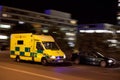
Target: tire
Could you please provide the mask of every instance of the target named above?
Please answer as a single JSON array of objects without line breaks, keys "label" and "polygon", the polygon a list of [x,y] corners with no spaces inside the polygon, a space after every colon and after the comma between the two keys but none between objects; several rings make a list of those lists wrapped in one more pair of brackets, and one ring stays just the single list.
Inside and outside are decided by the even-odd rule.
[{"label": "tire", "polygon": [[100,64],[101,67],[106,67],[107,65],[106,61],[101,61]]},{"label": "tire", "polygon": [[42,58],[41,63],[42,65],[47,66],[48,65],[48,61],[44,58]]},{"label": "tire", "polygon": [[74,64],[78,65],[80,63],[80,59],[78,58],[74,60]]},{"label": "tire", "polygon": [[16,58],[16,62],[20,62],[20,57],[18,55]]}]

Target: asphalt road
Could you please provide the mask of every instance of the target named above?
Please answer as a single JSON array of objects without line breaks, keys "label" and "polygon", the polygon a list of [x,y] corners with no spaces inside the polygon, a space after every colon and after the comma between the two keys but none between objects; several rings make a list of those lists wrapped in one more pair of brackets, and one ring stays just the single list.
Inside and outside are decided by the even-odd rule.
[{"label": "asphalt road", "polygon": [[73,65],[71,66],[67,64],[61,65],[56,65],[44,66],[38,63],[26,62],[16,62],[12,59],[9,58],[9,52],[0,52],[0,80],[120,80],[120,67],[118,66],[111,68],[103,68],[96,66],[80,65]]}]

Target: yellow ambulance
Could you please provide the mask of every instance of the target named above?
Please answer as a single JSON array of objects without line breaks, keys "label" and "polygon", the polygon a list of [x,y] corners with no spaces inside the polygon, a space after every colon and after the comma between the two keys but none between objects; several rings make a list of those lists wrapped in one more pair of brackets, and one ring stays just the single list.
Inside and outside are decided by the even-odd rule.
[{"label": "yellow ambulance", "polygon": [[20,33],[16,34],[11,34],[10,41],[10,58],[12,58],[16,60],[18,63],[21,60],[32,61],[36,62],[40,62],[44,65],[48,65],[48,63],[63,63],[65,61],[66,57],[64,53],[59,47],[55,41],[52,36],[46,35],[37,35],[30,33]]}]

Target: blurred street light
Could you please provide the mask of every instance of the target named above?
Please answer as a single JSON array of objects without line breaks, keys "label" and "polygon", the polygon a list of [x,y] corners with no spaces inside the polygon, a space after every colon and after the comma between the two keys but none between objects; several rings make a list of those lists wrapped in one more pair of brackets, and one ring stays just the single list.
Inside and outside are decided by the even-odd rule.
[{"label": "blurred street light", "polygon": [[0,35],[0,39],[8,39],[8,36],[2,35]]},{"label": "blurred street light", "polygon": [[77,21],[75,20],[71,20],[70,23],[74,25],[78,24],[77,23]]},{"label": "blurred street light", "polygon": [[4,28],[8,29],[12,27],[10,25],[0,24],[0,28]]},{"label": "blurred street light", "polygon": [[26,22],[21,21],[17,22],[20,24],[24,24]]}]

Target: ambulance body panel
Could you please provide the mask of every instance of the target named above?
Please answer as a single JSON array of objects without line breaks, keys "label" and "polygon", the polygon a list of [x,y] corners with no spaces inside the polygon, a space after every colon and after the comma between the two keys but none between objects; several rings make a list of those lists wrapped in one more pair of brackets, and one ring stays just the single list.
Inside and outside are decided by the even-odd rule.
[{"label": "ambulance body panel", "polygon": [[57,63],[64,62],[66,57],[64,53],[59,47],[52,36],[46,35],[37,35],[30,33],[21,33],[17,34],[12,34],[10,40],[10,58],[16,59],[16,61],[25,60],[29,61],[40,62],[44,64],[51,63]]}]

